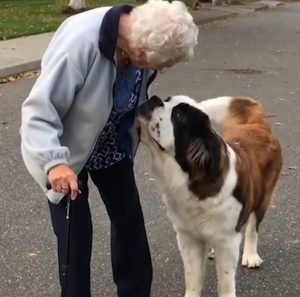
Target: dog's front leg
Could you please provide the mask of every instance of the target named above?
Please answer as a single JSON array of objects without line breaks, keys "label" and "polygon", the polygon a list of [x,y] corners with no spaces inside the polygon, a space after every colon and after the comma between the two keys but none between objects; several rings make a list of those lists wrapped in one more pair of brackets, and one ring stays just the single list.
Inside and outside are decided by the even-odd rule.
[{"label": "dog's front leg", "polygon": [[235,277],[239,256],[239,248],[241,240],[241,234],[239,233],[234,236],[234,237],[229,239],[229,240],[216,245],[215,249],[216,259],[216,263],[218,282],[218,297],[236,297],[235,288]]},{"label": "dog's front leg", "polygon": [[183,262],[184,267],[185,279],[185,287],[186,285],[185,297],[200,297],[203,287],[203,282],[206,264],[207,256],[207,251],[208,249],[204,243],[200,241],[195,239],[187,233],[182,232],[178,231],[177,234],[177,239],[179,248]]}]

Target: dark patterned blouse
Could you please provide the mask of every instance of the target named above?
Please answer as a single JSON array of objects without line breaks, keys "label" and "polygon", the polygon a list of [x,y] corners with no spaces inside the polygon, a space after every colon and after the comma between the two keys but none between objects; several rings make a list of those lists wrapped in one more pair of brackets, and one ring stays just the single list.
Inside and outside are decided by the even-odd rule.
[{"label": "dark patterned blouse", "polygon": [[90,171],[95,170],[104,169],[109,167],[124,159],[127,154],[131,158],[131,145],[128,130],[133,125],[135,114],[135,109],[141,86],[143,70],[130,66],[123,69],[118,69],[117,72],[114,88],[114,104],[108,120],[97,141],[94,149],[86,165],[86,169]]}]

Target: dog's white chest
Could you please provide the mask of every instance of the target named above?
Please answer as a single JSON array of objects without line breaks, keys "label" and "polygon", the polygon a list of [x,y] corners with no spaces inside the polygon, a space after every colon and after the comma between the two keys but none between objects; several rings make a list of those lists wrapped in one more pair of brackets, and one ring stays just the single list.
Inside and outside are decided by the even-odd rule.
[{"label": "dog's white chest", "polygon": [[160,162],[154,165],[154,170],[157,182],[160,187],[163,194],[163,199],[167,208],[168,216],[174,226],[175,230],[179,230],[187,232],[200,239],[211,242],[217,242],[222,239],[235,232],[235,230],[242,206],[231,194],[232,190],[236,183],[236,173],[232,165],[224,183],[223,187],[215,197],[211,197],[201,200],[192,193],[188,187],[188,178],[187,174],[183,172],[176,162],[172,158],[164,160],[163,164]]},{"label": "dog's white chest", "polygon": [[169,217],[173,224],[175,229],[190,233],[195,237],[212,243],[217,242],[235,232],[235,229],[242,206],[234,197],[223,197],[224,201],[220,202],[218,197],[209,198],[204,201],[199,201],[199,199],[192,195],[188,199],[184,199],[184,197],[180,197],[168,196],[167,194],[163,196],[163,198],[166,205]]}]

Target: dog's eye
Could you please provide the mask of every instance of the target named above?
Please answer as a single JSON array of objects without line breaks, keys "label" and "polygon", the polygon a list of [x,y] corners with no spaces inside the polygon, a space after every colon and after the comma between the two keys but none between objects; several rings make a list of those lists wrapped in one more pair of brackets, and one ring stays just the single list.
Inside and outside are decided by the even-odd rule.
[{"label": "dog's eye", "polygon": [[171,99],[170,95],[169,97],[168,97],[163,101],[165,102],[169,102]]},{"label": "dog's eye", "polygon": [[174,117],[178,120],[181,120],[182,118],[181,112],[180,112],[177,110],[174,115],[176,116]]},{"label": "dog's eye", "polygon": [[172,109],[172,111],[171,118],[177,122],[180,123],[185,123],[187,119],[186,118],[187,115],[186,115],[185,111],[184,111],[180,108],[176,106]]}]

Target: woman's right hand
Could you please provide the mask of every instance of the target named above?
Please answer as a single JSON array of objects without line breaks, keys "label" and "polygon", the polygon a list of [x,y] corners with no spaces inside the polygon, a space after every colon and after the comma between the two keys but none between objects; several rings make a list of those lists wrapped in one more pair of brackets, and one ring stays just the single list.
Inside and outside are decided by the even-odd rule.
[{"label": "woman's right hand", "polygon": [[50,184],[52,189],[56,192],[63,193],[66,195],[69,195],[72,200],[75,200],[79,192],[77,176],[75,173],[68,165],[64,164],[60,164],[51,168],[48,172],[48,180]]}]

